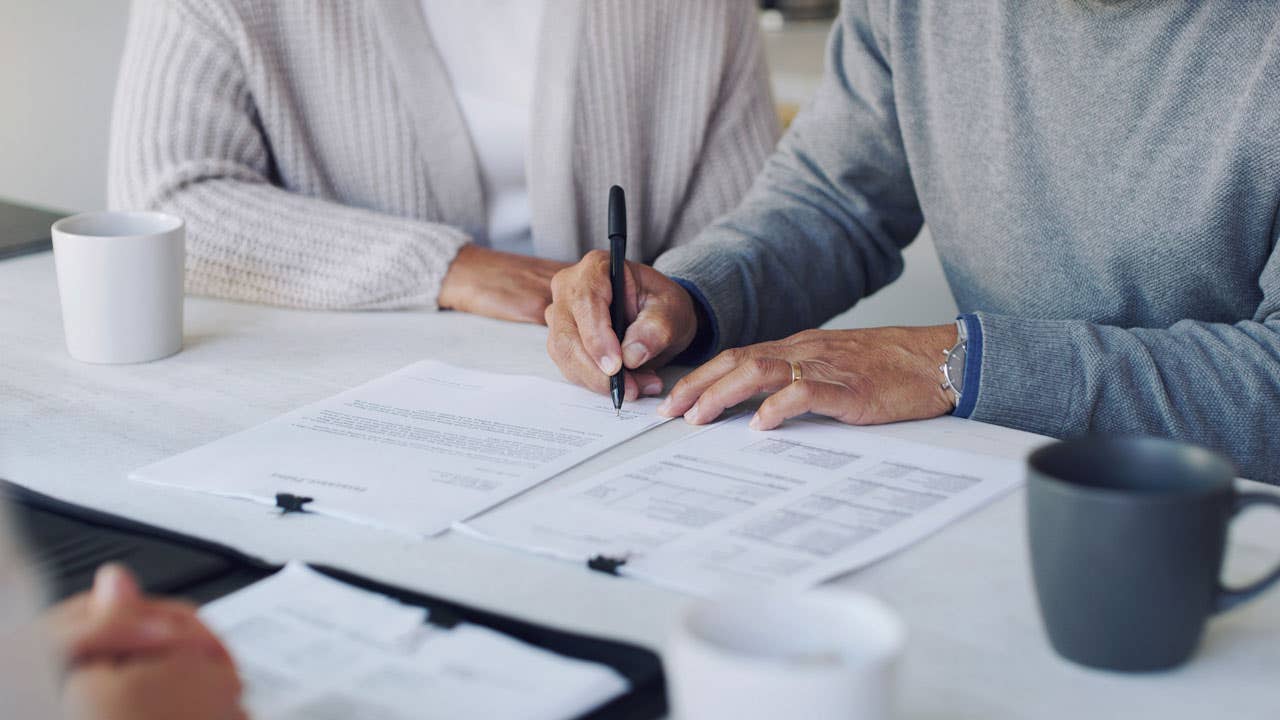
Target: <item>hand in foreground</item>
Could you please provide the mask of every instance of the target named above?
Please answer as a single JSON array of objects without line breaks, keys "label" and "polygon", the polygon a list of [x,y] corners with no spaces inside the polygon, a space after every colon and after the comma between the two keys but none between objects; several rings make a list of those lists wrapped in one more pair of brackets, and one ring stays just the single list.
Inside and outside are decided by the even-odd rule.
[{"label": "hand in foreground", "polygon": [[196,651],[184,648],[165,654],[141,657],[118,663],[99,661],[82,665],[67,678],[64,693],[69,717],[99,720],[243,720],[247,718],[240,704],[241,685],[233,666]]},{"label": "hand in foreground", "polygon": [[622,366],[635,372],[626,373],[626,400],[631,401],[642,395],[656,395],[662,392],[663,384],[655,370],[669,362],[691,343],[697,332],[698,319],[693,300],[682,287],[653,268],[632,262],[626,263],[627,317],[631,323],[620,344],[610,322],[611,285],[609,275],[609,253],[596,249],[587,254],[580,262],[557,273],[552,282],[552,304],[546,309],[546,321],[549,328],[547,349],[566,379],[599,393],[609,393],[609,378]]},{"label": "hand in foreground", "polygon": [[[860,330],[809,330],[781,340],[724,351],[677,383],[658,411],[669,417],[684,415],[689,424],[707,424],[722,414],[724,410],[759,393],[770,393],[750,422],[753,429],[773,429],[787,419],[809,412],[829,416],[847,424],[865,425],[935,417],[952,411],[952,395],[941,387],[942,351],[953,346],[958,336],[953,324],[927,327],[897,327]],[[802,379],[793,382],[791,362],[796,363]]]},{"label": "hand in foreground", "polygon": [[241,686],[233,663],[225,648],[198,618],[193,607],[181,602],[144,598],[134,578],[122,567],[109,565],[99,569],[92,590],[62,602],[50,611],[45,620],[49,633],[68,667],[63,699],[71,717],[99,720],[145,720],[180,717],[195,720],[244,720],[239,701]]},{"label": "hand in foreground", "polygon": [[544,322],[544,313],[551,300],[550,284],[552,276],[568,264],[561,262],[497,251],[474,245],[466,245],[458,253],[444,278],[438,298],[439,307],[505,320],[540,324]]},{"label": "hand in foreground", "polygon": [[146,655],[155,655],[182,649],[190,650],[230,663],[230,658],[224,646],[198,618],[194,607],[184,602],[145,598],[129,571],[118,565],[105,565],[98,570],[92,590],[70,598],[52,608],[46,616],[45,623],[56,650],[66,665],[72,668],[92,661],[125,659]]}]

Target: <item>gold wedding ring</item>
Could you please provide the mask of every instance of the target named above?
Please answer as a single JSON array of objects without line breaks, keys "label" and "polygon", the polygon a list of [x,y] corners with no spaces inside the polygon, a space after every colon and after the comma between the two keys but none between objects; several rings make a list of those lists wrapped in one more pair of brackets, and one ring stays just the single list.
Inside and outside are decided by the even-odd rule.
[{"label": "gold wedding ring", "polygon": [[795,361],[788,361],[790,366],[791,374],[791,382],[794,383],[803,379],[800,364]]}]

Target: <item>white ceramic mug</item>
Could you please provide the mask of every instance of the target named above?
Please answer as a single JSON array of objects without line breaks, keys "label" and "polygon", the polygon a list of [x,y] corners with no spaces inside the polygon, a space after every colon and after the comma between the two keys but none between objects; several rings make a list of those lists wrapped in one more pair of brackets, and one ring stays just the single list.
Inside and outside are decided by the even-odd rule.
[{"label": "white ceramic mug", "polygon": [[821,589],[804,593],[765,593],[697,603],[685,614],[670,641],[665,656],[668,691],[674,717],[683,720],[743,720],[789,718],[812,720],[886,720],[892,716],[895,668],[905,642],[905,630],[897,615],[879,601],[864,595],[832,589]]},{"label": "white ceramic mug", "polygon": [[92,212],[61,219],[51,227],[66,344],[69,354],[78,361],[109,364],[146,362],[172,355],[182,348],[185,245],[185,228],[181,218],[157,212]]}]

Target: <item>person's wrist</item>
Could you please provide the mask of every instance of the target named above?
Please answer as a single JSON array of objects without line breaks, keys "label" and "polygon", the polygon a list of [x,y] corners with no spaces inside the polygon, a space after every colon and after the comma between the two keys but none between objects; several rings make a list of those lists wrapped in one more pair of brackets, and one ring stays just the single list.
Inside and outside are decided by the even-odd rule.
[{"label": "person's wrist", "polygon": [[469,279],[469,271],[481,258],[485,249],[470,243],[461,247],[450,264],[442,281],[437,299],[437,306],[442,309],[455,309],[464,304]]},{"label": "person's wrist", "polygon": [[681,326],[685,331],[671,350],[676,354],[684,352],[696,338],[703,334],[710,326],[710,320],[704,308],[684,287],[677,284],[681,317]]},{"label": "person's wrist", "polygon": [[670,278],[683,292],[681,296],[682,303],[686,303],[691,313],[686,320],[689,333],[687,341],[679,344],[680,349],[673,359],[674,364],[689,365],[699,365],[708,360],[719,345],[719,334],[713,309],[694,283],[678,277]]},{"label": "person's wrist", "polygon": [[930,397],[930,403],[938,415],[950,414],[956,407],[955,396],[945,383],[945,377],[939,369],[940,362],[945,356],[945,352],[956,344],[959,338],[957,328],[954,324],[947,324],[921,328],[921,342],[914,351],[921,364],[922,374],[925,379],[924,385]]},{"label": "person's wrist", "polygon": [[[683,296],[683,302],[689,309],[692,314],[693,318],[691,325],[694,331],[689,338],[690,343],[694,337],[711,332],[711,321],[706,309],[702,304],[694,299],[687,290],[681,287],[681,291]],[[687,341],[684,346],[687,347],[689,343]],[[686,348],[682,347],[681,352]]]}]

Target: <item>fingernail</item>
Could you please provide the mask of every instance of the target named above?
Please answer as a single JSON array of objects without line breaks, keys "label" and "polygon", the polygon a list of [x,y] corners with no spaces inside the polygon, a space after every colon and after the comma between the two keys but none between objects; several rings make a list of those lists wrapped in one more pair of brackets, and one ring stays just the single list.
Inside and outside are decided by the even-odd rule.
[{"label": "fingernail", "polygon": [[652,396],[660,393],[662,389],[661,383],[654,382],[645,385],[643,389],[643,394]]},{"label": "fingernail", "polygon": [[685,413],[684,418],[687,422],[696,423],[698,419],[698,414],[699,408],[696,403]]},{"label": "fingernail", "polygon": [[129,579],[123,568],[109,563],[99,568],[95,575],[90,601],[93,607],[100,610],[111,608],[125,599],[130,592]]},{"label": "fingernail", "polygon": [[649,354],[648,350],[645,346],[638,342],[632,342],[622,349],[625,363],[628,367],[637,368],[647,361]]},{"label": "fingernail", "polygon": [[664,398],[657,408],[657,412],[661,415],[671,417],[672,403],[672,399],[669,395],[667,398]]},{"label": "fingernail", "polygon": [[598,364],[603,373],[609,375],[614,375],[617,371],[617,361],[615,358],[604,356],[599,359]]},{"label": "fingernail", "polygon": [[138,631],[140,636],[145,639],[155,641],[168,639],[174,635],[176,629],[174,624],[170,620],[160,617],[146,619],[139,624]]},{"label": "fingernail", "polygon": [[749,422],[749,428],[753,430],[759,430],[761,425],[761,421],[759,415],[755,413]]}]

